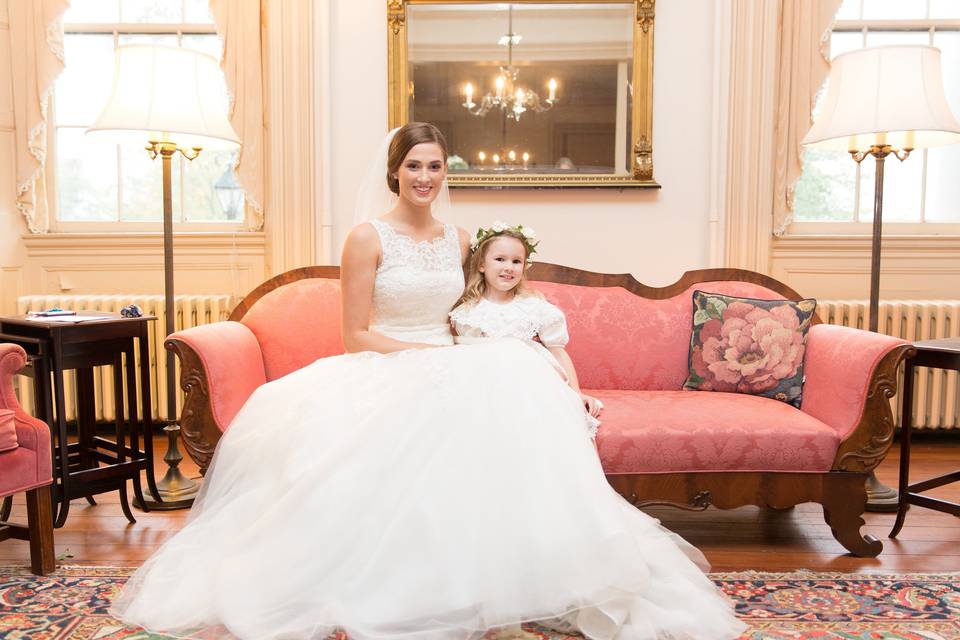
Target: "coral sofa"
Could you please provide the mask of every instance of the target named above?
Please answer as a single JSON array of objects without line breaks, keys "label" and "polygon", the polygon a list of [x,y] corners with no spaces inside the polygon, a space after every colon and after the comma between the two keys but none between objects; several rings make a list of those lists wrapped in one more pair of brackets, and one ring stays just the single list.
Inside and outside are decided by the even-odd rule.
[{"label": "coral sofa", "polygon": [[[876,556],[883,547],[877,539],[859,533],[866,502],[864,482],[868,472],[880,463],[890,446],[894,427],[889,400],[895,390],[897,365],[911,350],[904,341],[860,330],[822,324],[816,317],[807,337],[802,407],[798,408],[772,399],[736,393],[681,390],[688,371],[693,291],[697,289],[736,296],[775,299],[798,299],[799,295],[781,283],[755,272],[730,269],[692,271],[670,287],[645,287],[629,275],[597,274],[555,265],[536,264],[531,274],[535,286],[566,312],[571,338],[568,348],[584,389],[606,404],[596,445],[611,486],[634,505],[669,504],[689,509],[730,508],[751,504],[781,509],[805,502],[819,502],[836,539],[855,555]],[[259,286],[236,307],[229,321],[200,326],[171,335],[166,343],[182,360],[181,384],[188,393],[181,420],[186,451],[205,470],[220,436],[255,388],[321,358],[341,353],[338,269],[334,267],[308,267],[280,275]]]}]

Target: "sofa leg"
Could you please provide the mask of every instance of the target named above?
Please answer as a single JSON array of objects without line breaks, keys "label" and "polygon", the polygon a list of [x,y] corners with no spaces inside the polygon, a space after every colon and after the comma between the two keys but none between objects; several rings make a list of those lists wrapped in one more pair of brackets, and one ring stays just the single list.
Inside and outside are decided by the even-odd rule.
[{"label": "sofa leg", "polygon": [[50,486],[46,485],[26,492],[27,511],[31,562],[31,569],[34,574],[41,575],[46,575],[55,571],[55,555],[53,533],[53,519],[50,492]]},{"label": "sofa leg", "polygon": [[867,499],[865,485],[866,473],[845,473],[841,474],[831,474],[825,483],[822,504],[826,523],[830,526],[835,539],[854,555],[862,557],[876,557],[882,551],[883,545],[877,538],[871,535],[861,535],[860,528],[866,523],[861,516],[865,510]]}]

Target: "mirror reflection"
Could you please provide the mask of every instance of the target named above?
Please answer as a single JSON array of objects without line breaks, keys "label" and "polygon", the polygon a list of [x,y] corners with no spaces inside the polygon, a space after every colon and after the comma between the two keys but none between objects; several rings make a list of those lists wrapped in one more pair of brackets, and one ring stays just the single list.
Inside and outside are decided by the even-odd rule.
[{"label": "mirror reflection", "polygon": [[451,153],[450,174],[506,175],[511,174],[631,174],[631,155],[634,4],[503,4],[465,3],[461,4],[412,4],[407,6],[408,50],[408,119],[433,122],[445,132]]}]

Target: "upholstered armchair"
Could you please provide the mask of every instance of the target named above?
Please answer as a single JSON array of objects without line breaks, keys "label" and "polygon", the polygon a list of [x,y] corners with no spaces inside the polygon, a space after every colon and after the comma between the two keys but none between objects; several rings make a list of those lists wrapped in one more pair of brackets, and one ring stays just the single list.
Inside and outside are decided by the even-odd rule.
[{"label": "upholstered armchair", "polygon": [[26,491],[27,513],[27,526],[6,522],[6,512],[0,518],[0,540],[11,538],[29,540],[32,572],[41,576],[54,571],[55,563],[50,488],[52,477],[51,437],[49,428],[45,423],[27,414],[20,405],[14,393],[13,376],[26,365],[26,354],[21,347],[11,344],[0,344],[0,497],[4,497],[4,505],[9,506],[9,496]]}]

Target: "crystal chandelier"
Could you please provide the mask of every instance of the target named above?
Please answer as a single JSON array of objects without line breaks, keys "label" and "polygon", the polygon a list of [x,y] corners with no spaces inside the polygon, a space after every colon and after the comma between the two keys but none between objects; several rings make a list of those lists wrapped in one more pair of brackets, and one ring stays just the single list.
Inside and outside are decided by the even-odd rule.
[{"label": "crystal chandelier", "polygon": [[508,33],[499,39],[498,45],[506,46],[508,51],[508,63],[506,67],[500,67],[495,82],[495,93],[488,93],[482,96],[479,103],[473,101],[474,88],[472,83],[467,82],[464,88],[465,102],[461,105],[473,115],[483,116],[493,109],[498,108],[505,112],[507,117],[518,121],[525,111],[542,112],[551,109],[556,102],[557,81],[551,77],[548,82],[548,96],[543,102],[535,91],[516,86],[520,70],[513,65],[512,52],[514,45],[518,45],[523,36],[513,32],[512,13],[512,5],[508,5]]}]

